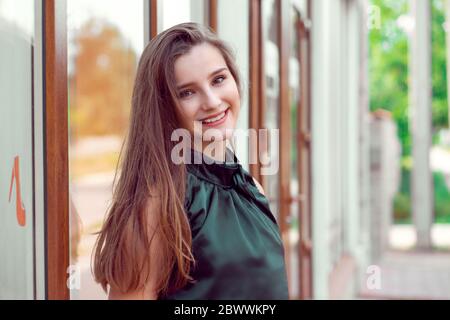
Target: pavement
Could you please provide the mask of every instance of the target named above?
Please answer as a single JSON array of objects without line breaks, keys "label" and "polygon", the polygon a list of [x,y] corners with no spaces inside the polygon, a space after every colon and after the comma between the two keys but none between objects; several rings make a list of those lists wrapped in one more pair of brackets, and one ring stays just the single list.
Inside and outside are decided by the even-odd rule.
[{"label": "pavement", "polygon": [[446,224],[434,224],[431,229],[432,249],[419,251],[415,249],[417,239],[414,226],[410,225],[397,225],[391,226],[389,235],[390,239],[390,248],[374,266],[378,268],[379,280],[380,287],[376,288],[370,285],[369,277],[374,274],[369,274],[365,275],[361,284],[359,299],[426,299],[435,300],[450,299],[450,225]]},{"label": "pavement", "polygon": [[385,300],[398,299],[415,299],[438,300],[446,300],[450,299],[450,252],[430,252],[408,251],[388,251],[377,265],[379,267],[380,283],[380,287],[369,289],[371,285],[367,285],[367,277],[362,282],[359,299],[381,299]]}]

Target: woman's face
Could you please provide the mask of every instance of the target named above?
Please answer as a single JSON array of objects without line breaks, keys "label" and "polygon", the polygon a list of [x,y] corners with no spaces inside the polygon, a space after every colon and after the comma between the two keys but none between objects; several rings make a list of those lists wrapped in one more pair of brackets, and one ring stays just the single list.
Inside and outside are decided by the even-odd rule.
[{"label": "woman's face", "polygon": [[178,58],[175,62],[174,69],[178,98],[177,114],[183,128],[187,129],[193,135],[203,137],[203,141],[211,141],[213,134],[215,139],[225,140],[230,138],[235,127],[240,107],[240,98],[236,82],[231,73],[220,51],[212,45],[205,43],[193,47],[188,53]]}]

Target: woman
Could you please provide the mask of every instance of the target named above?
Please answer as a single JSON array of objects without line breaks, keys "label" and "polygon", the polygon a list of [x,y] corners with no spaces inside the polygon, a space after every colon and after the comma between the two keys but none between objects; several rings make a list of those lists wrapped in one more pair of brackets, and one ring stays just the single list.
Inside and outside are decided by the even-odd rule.
[{"label": "woman", "polygon": [[[115,185],[112,205],[97,242],[94,254],[94,275],[105,291],[109,285],[109,299],[288,299],[283,247],[278,227],[261,188],[238,163],[233,153],[226,146],[235,127],[240,108],[241,84],[237,68],[229,48],[209,30],[199,24],[185,23],[164,31],[151,41],[143,52],[138,68],[132,100],[131,121],[120,163],[119,179]],[[173,158],[180,143],[173,140],[174,134],[181,131],[189,133],[190,139],[183,144],[192,147],[182,158],[182,163]]]}]

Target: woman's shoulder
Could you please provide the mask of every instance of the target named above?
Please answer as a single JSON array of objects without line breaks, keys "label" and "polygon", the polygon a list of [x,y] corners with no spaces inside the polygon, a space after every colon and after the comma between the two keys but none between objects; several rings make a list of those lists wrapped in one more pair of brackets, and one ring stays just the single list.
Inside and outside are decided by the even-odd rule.
[{"label": "woman's shoulder", "polygon": [[252,178],[252,179],[259,192],[263,195],[265,195],[265,193],[263,188],[261,184],[253,177]]}]

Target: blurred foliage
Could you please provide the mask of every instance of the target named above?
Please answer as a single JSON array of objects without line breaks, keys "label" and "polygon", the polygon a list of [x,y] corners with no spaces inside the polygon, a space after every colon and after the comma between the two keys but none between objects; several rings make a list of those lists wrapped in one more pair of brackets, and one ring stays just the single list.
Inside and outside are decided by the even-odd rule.
[{"label": "blurred foliage", "polygon": [[433,61],[432,66],[432,77],[433,99],[432,103],[433,107],[433,124],[434,132],[436,133],[443,128],[448,128],[449,121],[448,116],[447,74],[446,53],[446,33],[444,29],[445,17],[445,7],[444,9],[445,0],[432,0],[432,57]]},{"label": "blurred foliage", "polygon": [[434,172],[433,175],[434,181],[435,217],[435,222],[443,222],[450,223],[450,194],[446,184],[445,177],[441,172]]},{"label": "blurred foliage", "polygon": [[380,9],[381,17],[381,23],[379,28],[373,28],[370,33],[370,59],[369,63],[370,85],[370,107],[372,111],[381,108],[390,111],[398,126],[398,132],[402,147],[402,151],[404,155],[410,154],[411,150],[411,139],[409,134],[408,111],[408,39],[406,34],[397,24],[397,19],[408,12],[408,0],[402,0],[390,1],[384,0],[373,0],[372,5],[376,6]]},{"label": "blurred foliage", "polygon": [[[402,177],[400,189],[394,199],[394,223],[411,223],[412,220],[411,215],[410,183],[411,175],[410,168],[403,166],[402,171]],[[440,172],[433,172],[434,190],[434,221],[440,223],[450,223],[450,194],[445,181],[445,176]]]},{"label": "blurred foliage", "polygon": [[395,195],[394,202],[394,223],[397,224],[408,224],[412,223],[411,212],[411,201],[409,193],[402,193],[400,192]]},{"label": "blurred foliage", "polygon": [[[394,200],[394,219],[396,223],[411,223],[410,173],[411,165],[411,136],[409,131],[408,100],[409,77],[408,66],[409,60],[408,35],[399,27],[398,18],[409,14],[409,0],[372,0],[372,4],[380,9],[381,17],[380,28],[373,28],[370,33],[370,60],[369,64],[370,78],[370,105],[371,111],[381,108],[390,111],[398,127],[398,133],[402,148],[402,172],[401,187]],[[446,34],[443,27],[445,20],[444,0],[431,0],[432,10],[432,85],[433,92],[432,103],[433,135],[433,144],[438,143],[437,134],[440,129],[448,127],[447,79],[446,66]],[[435,220],[441,222],[450,222],[450,196],[445,183],[445,177],[440,173],[434,172],[433,176],[434,180]]]},{"label": "blurred foliage", "polygon": [[75,139],[80,137],[96,135],[109,135],[114,134],[123,135],[127,125],[131,101],[132,90],[137,64],[136,54],[126,42],[120,32],[115,26],[98,19],[91,19],[79,29],[74,41],[74,49],[77,53],[74,62],[74,71],[69,77],[69,93],[71,138]]},{"label": "blurred foliage", "polygon": [[[411,137],[409,132],[408,103],[408,62],[409,56],[408,37],[398,24],[397,19],[403,15],[407,15],[409,10],[408,0],[398,0],[394,1],[382,0],[372,0],[372,4],[380,8],[381,18],[380,28],[373,28],[370,33],[370,106],[372,111],[381,108],[391,111],[392,115],[398,126],[398,132],[402,147],[403,156],[411,154]],[[435,132],[444,127],[448,127],[447,85],[445,31],[443,27],[445,21],[444,0],[432,0],[432,78],[433,98],[432,102],[433,112],[433,126]]]}]

